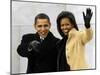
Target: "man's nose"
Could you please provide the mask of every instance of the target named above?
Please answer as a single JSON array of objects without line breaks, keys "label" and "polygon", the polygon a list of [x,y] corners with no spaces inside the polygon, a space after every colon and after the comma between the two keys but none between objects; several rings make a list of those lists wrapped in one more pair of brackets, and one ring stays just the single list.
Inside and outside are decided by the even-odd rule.
[{"label": "man's nose", "polygon": [[41,29],[43,31],[46,29],[43,25]]}]

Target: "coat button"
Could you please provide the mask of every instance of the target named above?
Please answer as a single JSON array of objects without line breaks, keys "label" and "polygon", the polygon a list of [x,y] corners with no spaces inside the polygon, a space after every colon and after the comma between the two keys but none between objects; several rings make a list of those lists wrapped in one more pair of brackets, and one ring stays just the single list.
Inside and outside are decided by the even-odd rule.
[{"label": "coat button", "polygon": [[36,66],[39,66],[38,62],[37,64],[36,62]]},{"label": "coat button", "polygon": [[69,56],[66,57],[69,59]]}]

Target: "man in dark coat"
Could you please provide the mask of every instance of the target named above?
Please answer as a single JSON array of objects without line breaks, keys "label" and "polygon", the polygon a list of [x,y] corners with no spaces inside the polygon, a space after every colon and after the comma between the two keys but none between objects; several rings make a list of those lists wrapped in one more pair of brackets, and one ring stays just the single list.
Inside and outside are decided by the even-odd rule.
[{"label": "man in dark coat", "polygon": [[59,39],[56,38],[49,30],[51,26],[51,24],[49,18],[46,14],[42,13],[38,14],[35,18],[35,23],[34,25],[36,30],[37,30],[36,34],[28,34],[24,35],[21,41],[21,43],[18,47],[17,51],[19,55],[23,57],[27,57],[28,59],[27,73],[35,73],[50,72],[56,72],[57,66],[57,55],[56,44]]}]

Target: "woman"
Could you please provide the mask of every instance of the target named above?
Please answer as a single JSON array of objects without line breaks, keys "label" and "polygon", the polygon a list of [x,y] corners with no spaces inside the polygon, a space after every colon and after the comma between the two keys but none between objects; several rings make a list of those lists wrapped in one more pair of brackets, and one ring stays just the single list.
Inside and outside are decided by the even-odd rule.
[{"label": "woman", "polygon": [[59,42],[57,47],[59,52],[58,57],[57,65],[58,71],[74,70],[89,69],[89,67],[85,60],[85,53],[84,55],[85,51],[84,53],[85,44],[92,39],[92,37],[93,33],[91,28],[90,25],[90,21],[93,13],[92,13],[90,8],[87,8],[86,12],[86,16],[83,11],[83,15],[85,24],[85,30],[81,31],[79,31],[76,23],[74,15],[70,12],[66,11],[61,12],[58,16],[57,19],[57,27],[58,31],[63,38],[60,42]]}]

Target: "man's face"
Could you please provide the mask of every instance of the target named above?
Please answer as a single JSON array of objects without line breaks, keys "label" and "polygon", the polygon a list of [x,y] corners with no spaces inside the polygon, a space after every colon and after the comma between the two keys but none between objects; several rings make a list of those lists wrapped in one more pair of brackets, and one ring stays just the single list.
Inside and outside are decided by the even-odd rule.
[{"label": "man's face", "polygon": [[60,23],[60,25],[62,32],[66,35],[67,35],[69,31],[73,28],[73,26],[68,18],[63,18]]},{"label": "man's face", "polygon": [[35,27],[35,28],[40,36],[44,38],[46,38],[46,36],[47,36],[51,25],[50,24],[48,20],[49,19],[37,19],[37,21]]}]

